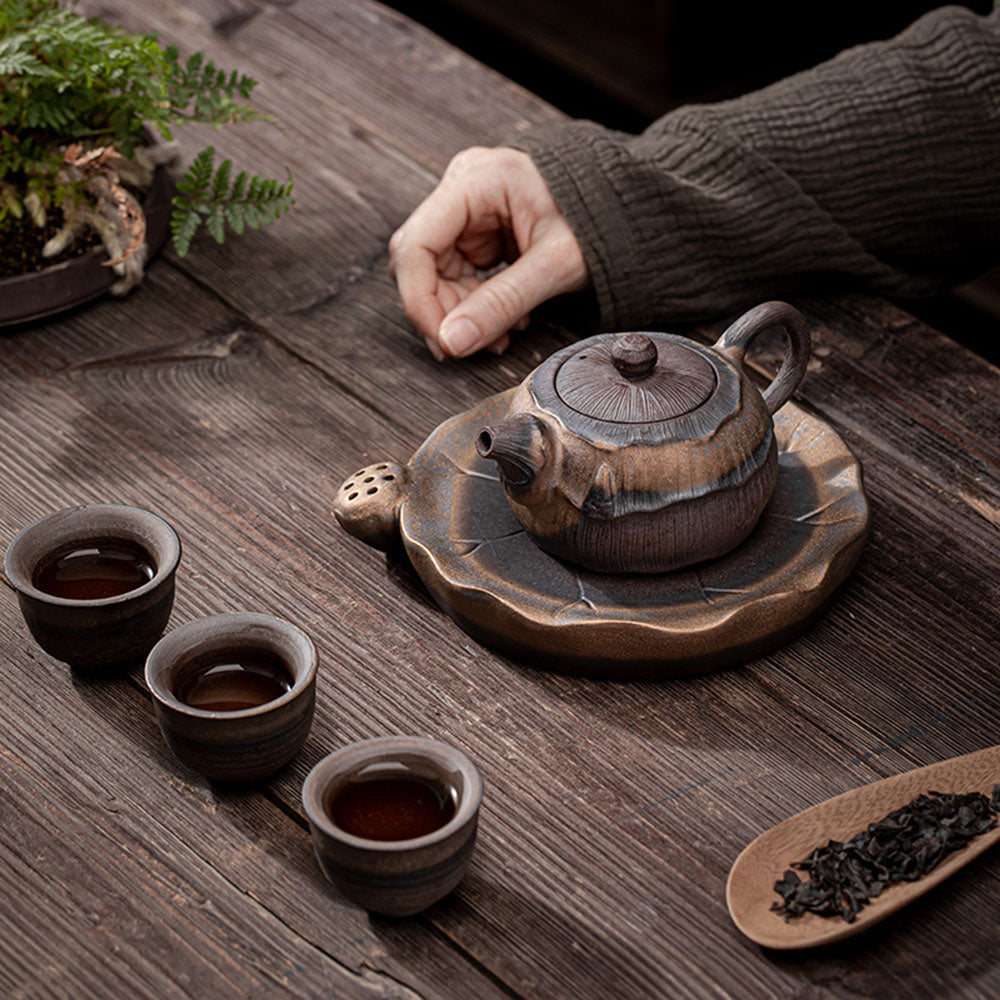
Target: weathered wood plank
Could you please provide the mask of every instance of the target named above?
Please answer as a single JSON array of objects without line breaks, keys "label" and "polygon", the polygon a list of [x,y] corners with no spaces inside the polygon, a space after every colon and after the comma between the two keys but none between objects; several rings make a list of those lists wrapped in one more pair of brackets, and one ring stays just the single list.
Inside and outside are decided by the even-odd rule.
[{"label": "weathered wood plank", "polygon": [[[176,269],[156,262],[150,269],[143,284],[122,299],[107,297],[71,314],[31,326],[5,331],[0,339],[0,379],[13,382],[19,378],[42,378],[66,370],[111,364],[140,364],[154,356],[161,362],[184,357],[193,341],[203,350],[221,351],[238,317],[213,294],[200,289]],[[208,345],[209,338],[218,338],[219,343]]]},{"label": "weathered wood plank", "polygon": [[[868,296],[806,300],[818,321],[817,340],[821,349],[833,351],[817,364],[807,396],[843,426],[883,433],[882,448],[891,448],[891,433],[914,426],[914,406],[921,410],[924,438],[915,442],[916,459],[926,465],[947,457],[949,468],[932,474],[932,482],[957,485],[968,503],[983,516],[1000,523],[1000,492],[990,485],[998,479],[996,447],[989,451],[988,441],[997,439],[995,409],[989,406],[989,393],[978,390],[976,378],[988,378],[992,368],[904,314]],[[293,79],[299,87],[316,89],[324,98],[336,97],[332,125],[341,125],[355,114],[359,101],[375,117],[401,104],[358,83],[364,64],[365,43],[389,33],[393,39],[394,72],[419,80],[422,98],[432,102],[445,84],[457,84],[457,74],[469,72],[466,57],[445,57],[448,47],[394,13],[377,8],[367,17],[352,8],[331,10],[328,5],[300,4],[278,11],[270,7],[208,9],[199,16],[181,7],[167,6],[156,25],[175,26],[193,37],[190,44],[229,45],[264,71],[276,112],[296,115],[303,102],[299,93],[291,94],[283,77]],[[359,142],[356,127],[333,139],[313,121],[299,130],[298,142],[320,135],[327,148],[316,151],[320,163],[333,158],[356,190],[363,177],[374,200],[403,196],[381,231],[366,239],[372,255],[360,263],[338,265],[349,269],[293,310],[297,319],[334,302],[375,269],[371,279],[377,281],[386,264],[382,249],[386,236],[425,190],[427,178],[403,163],[391,177],[371,170],[383,160]],[[230,289],[247,287],[246,272],[214,260],[209,277],[239,309],[254,305]],[[517,124],[505,102],[500,98],[485,117],[475,119],[481,142],[503,140],[489,130],[509,133]],[[414,120],[424,122],[419,133],[425,148],[454,151],[454,146],[424,119],[438,121],[423,105]],[[929,378],[950,379],[954,388],[939,405],[915,395]],[[212,26],[253,10],[258,13],[240,25],[238,43],[221,41]],[[387,326],[409,330],[389,295],[386,305]],[[897,406],[888,425],[876,413],[888,391]],[[341,163],[346,153],[354,155],[360,146],[365,154],[345,170]],[[971,442],[968,428],[982,415],[983,431]],[[340,336],[321,339],[341,341],[345,336],[332,319],[327,322]],[[431,63],[444,78],[417,69]],[[305,211],[322,212],[330,206],[303,205]],[[330,234],[336,244],[358,241],[354,231],[349,241]],[[211,247],[214,259],[231,251]],[[458,147],[474,140],[477,133],[471,131]],[[850,371],[847,394],[841,369]],[[523,103],[525,95],[516,88],[510,93]],[[491,74],[482,81],[476,87],[490,86]],[[252,150],[260,139],[257,134],[249,139]],[[342,72],[346,60],[355,76]],[[285,284],[282,293],[303,287]],[[968,371],[968,362],[977,368],[975,375]],[[225,276],[211,271],[224,266]],[[436,167],[447,157],[441,152]]]},{"label": "weathered wood plank", "polygon": [[[5,939],[12,952],[4,995],[21,996],[43,966],[51,971],[47,995],[102,995],[97,989],[108,980],[118,984],[103,995],[128,995],[128,982],[142,978],[149,996],[311,995],[318,985],[339,995],[407,998],[461,995],[470,998],[503,995],[456,951],[421,922],[384,922],[373,928],[365,915],[332,896],[318,873],[307,831],[259,793],[193,783],[166,751],[148,703],[126,677],[96,681],[77,678],[33,649],[4,622],[3,646],[20,647],[16,671],[5,686],[4,750],[0,762],[3,786],[12,797],[2,812],[13,817],[13,795],[26,803],[44,789],[46,815],[3,827],[4,853],[33,863],[14,867],[3,887],[10,925]],[[54,900],[73,894],[75,906],[56,903],[69,919],[64,938],[45,942],[44,960],[15,961],[22,937],[36,942],[27,892]],[[73,817],[65,834],[75,846],[69,856],[52,838],[66,815]],[[117,845],[125,849],[132,867],[117,869],[103,854]],[[160,966],[171,958],[164,982],[143,972],[145,965]],[[265,961],[251,951],[259,937],[266,943]],[[193,923],[183,915],[204,910],[211,918]],[[93,913],[78,900],[97,897]],[[46,845],[42,850],[34,826],[42,827]],[[99,929],[99,947],[95,954],[91,940]],[[73,993],[77,971],[82,992]],[[248,967],[237,977],[231,966]]]},{"label": "weathered wood plank", "polygon": [[[557,119],[556,113],[514,86],[499,86],[495,74],[483,70],[398,14],[375,6],[367,10],[301,2],[279,10],[269,6],[234,7],[225,0],[217,7],[210,6],[196,19],[200,32],[193,44],[212,43],[212,26],[240,19],[233,50],[253,58],[275,87],[275,110],[293,112],[299,102],[285,98],[285,78],[294,80],[298,90],[315,90],[338,105],[338,115],[355,122],[392,121],[392,129],[379,137],[389,145],[406,135],[401,151],[416,164],[432,150],[431,170],[439,170],[452,152],[468,144],[501,142],[521,126]],[[804,304],[817,323],[816,340],[826,357],[817,360],[806,396],[826,415],[864,435],[881,434],[880,448],[891,451],[897,434],[916,430],[911,461],[942,488],[954,489],[982,516],[1000,525],[1000,425],[988,385],[997,370],[904,313],[869,295],[806,299]],[[385,237],[416,202],[426,178],[402,187],[371,176],[372,197],[403,194],[411,199],[396,207]],[[367,50],[390,39],[391,68],[373,89],[365,76]],[[374,245],[373,255],[351,272],[350,286],[374,267],[376,281],[386,262]],[[441,123],[440,94],[458,92],[449,104],[457,112],[447,120],[458,130],[452,133]],[[305,308],[319,310],[346,290],[343,282]],[[409,329],[388,299],[387,324]],[[171,7],[176,24],[197,18],[191,11]],[[405,116],[398,95],[400,78],[409,84]],[[881,411],[886,393],[893,399],[887,423]],[[349,172],[354,185],[365,174]],[[480,102],[476,115],[466,101]]]},{"label": "weathered wood plank", "polygon": [[[328,669],[315,740],[273,788],[294,809],[303,772],[325,749],[346,739],[388,731],[424,731],[444,735],[470,748],[485,770],[489,791],[480,857],[466,888],[432,917],[441,928],[521,992],[577,989],[614,967],[623,997],[663,987],[664,970],[679,968],[693,995],[753,975],[776,990],[783,981],[752,952],[723,960],[709,978],[685,965],[692,932],[711,956],[726,954],[736,942],[720,901],[725,868],[742,841],[786,813],[864,778],[867,767],[850,762],[883,739],[909,705],[934,710],[941,692],[990,674],[986,648],[952,640],[957,623],[981,621],[983,608],[943,594],[933,578],[908,580],[909,594],[899,589],[897,572],[915,543],[931,551],[924,520],[912,525],[912,537],[878,533],[858,578],[821,626],[787,650],[745,671],[667,685],[600,685],[524,671],[473,647],[447,622],[385,576],[381,560],[332,528],[322,498],[338,481],[326,468],[351,459],[359,434],[399,447],[400,431],[361,407],[347,406],[319,374],[249,332],[241,346],[226,358],[73,373],[72,402],[101,413],[114,403],[114,431],[58,411],[56,378],[45,390],[54,395],[27,416],[35,426],[66,423],[78,431],[75,457],[60,462],[51,481],[72,496],[100,495],[129,476],[147,485],[159,509],[173,509],[189,544],[186,569],[194,575],[178,608],[185,616],[260,603],[315,630]],[[950,505],[873,453],[863,455],[871,474],[877,524],[901,522],[908,507],[926,510],[926,522],[948,522]],[[992,527],[977,520],[944,560],[955,575],[988,576],[980,554]],[[920,982],[946,982],[889,945],[871,963],[874,971],[891,957],[895,976],[922,996]],[[930,736],[964,743],[996,724],[996,697],[982,699],[988,714],[966,731],[939,726]],[[918,607],[924,648],[915,648],[884,623]],[[876,764],[919,758],[922,742],[911,740]],[[761,718],[790,716],[790,730],[762,736]],[[932,911],[914,933],[929,940],[937,930]],[[153,434],[142,423],[151,406],[164,414]],[[558,924],[545,950],[538,940],[549,923]],[[843,637],[858,631],[857,647],[845,654]],[[522,915],[515,927],[504,919],[515,902]],[[670,799],[674,791],[715,776],[703,785]],[[97,482],[87,476],[98,455],[102,466]],[[637,956],[616,927],[643,946]],[[585,941],[586,959],[574,952],[572,941]],[[972,887],[981,904],[992,888]],[[827,978],[831,968],[819,961],[817,979]],[[679,914],[697,930],[683,932]],[[183,395],[184,409],[167,404]],[[881,664],[873,679],[869,658]]]},{"label": "weathered wood plank", "polygon": [[[235,39],[237,50],[250,52],[271,68],[295,81],[296,89],[316,86],[339,102],[347,114],[432,172],[440,172],[453,154],[471,144],[497,145],[528,126],[561,120],[564,116],[527,91],[467,56],[401,14],[379,4],[300,2],[282,8],[268,7],[241,29]],[[381,72],[373,73],[369,53],[377,49],[381,55]]]},{"label": "weathered wood plank", "polygon": [[[215,416],[210,399],[204,415],[187,404],[184,371],[190,365],[221,365],[245,336],[213,297],[202,295],[172,269],[162,270],[150,302],[141,293],[123,302],[107,302],[67,320],[6,336],[0,364],[0,405],[10,431],[0,443],[0,463],[11,473],[2,477],[0,504],[17,513],[4,522],[3,537],[9,539],[18,526],[56,507],[101,497],[158,506],[142,483],[141,462],[130,469],[102,463],[105,446],[87,438],[90,427],[110,441],[125,431],[136,442],[165,426],[176,454],[183,456],[194,440],[204,438],[204,450],[194,448],[199,468],[211,468]],[[270,889],[269,908],[305,940],[375,981],[382,972],[413,983],[422,996],[493,996],[498,988],[433,928],[410,923],[371,929],[364,915],[332,900],[317,872],[306,834],[284,812],[259,796],[231,797],[226,803],[236,819],[230,830],[217,816],[218,800],[207,788],[176,802],[169,818],[176,833],[189,837],[204,861],[233,880],[238,869],[240,890],[259,899]],[[38,669],[31,682],[45,693],[23,689],[24,704],[47,702],[46,716],[33,718],[28,733],[48,744],[45,719],[56,719],[65,705],[59,728],[74,727],[70,703],[87,690],[92,709],[105,716],[99,696],[109,690],[100,684],[71,686],[68,672],[46,662],[19,624],[0,643],[18,669]],[[85,734],[81,756],[93,754],[128,804],[153,809],[163,796],[143,758],[114,752],[115,729],[99,751],[93,728],[77,718],[75,732]],[[129,735],[144,732],[145,746],[166,755],[148,708],[131,702],[120,722]],[[7,683],[0,727],[5,733],[21,720]],[[121,394],[135,391],[135,426],[119,424]],[[73,965],[71,941],[50,952],[50,965],[58,956],[63,974]],[[192,935],[191,947],[209,954],[217,946],[209,932]],[[164,406],[143,407],[145,378],[160,386],[155,394]],[[263,867],[260,850],[252,846],[270,832],[267,855],[281,862]],[[6,622],[16,624],[19,618],[12,596],[6,590]],[[92,381],[109,392],[102,402],[83,388]],[[183,302],[188,309],[186,330],[175,329]],[[302,886],[288,879],[288,869],[312,878]],[[194,317],[208,325],[200,340],[190,324]],[[141,874],[133,872],[137,893],[150,891]],[[230,995],[221,986],[199,995]],[[66,477],[71,481],[65,490],[51,488]],[[158,505],[169,515],[176,501]],[[160,779],[168,784],[174,779],[168,770]],[[439,994],[440,983],[450,983],[446,994]],[[190,339],[178,344],[171,339],[183,335]],[[235,387],[214,387],[226,394]],[[6,850],[14,847],[0,836]]]}]

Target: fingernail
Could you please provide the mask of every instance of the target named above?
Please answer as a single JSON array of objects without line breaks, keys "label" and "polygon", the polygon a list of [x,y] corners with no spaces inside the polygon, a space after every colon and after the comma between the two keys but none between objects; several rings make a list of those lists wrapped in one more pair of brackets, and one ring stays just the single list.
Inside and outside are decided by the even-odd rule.
[{"label": "fingernail", "polygon": [[486,349],[487,350],[496,355],[502,355],[506,349],[508,345],[501,340],[497,340],[488,345]]},{"label": "fingernail", "polygon": [[463,356],[471,351],[474,346],[482,339],[482,335],[476,324],[467,317],[461,316],[443,325],[439,331],[439,337],[450,355],[455,356]]},{"label": "fingernail", "polygon": [[426,337],[425,342],[429,350],[437,361],[441,362],[445,359],[445,355],[437,343],[432,339]]}]

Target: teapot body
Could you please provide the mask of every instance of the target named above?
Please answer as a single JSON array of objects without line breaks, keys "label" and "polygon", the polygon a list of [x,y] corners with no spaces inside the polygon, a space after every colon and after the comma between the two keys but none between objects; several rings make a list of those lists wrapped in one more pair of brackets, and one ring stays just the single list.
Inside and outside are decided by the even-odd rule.
[{"label": "teapot body", "polygon": [[[740,367],[716,351],[677,337],[686,349],[699,352],[712,368],[717,383],[710,397],[693,411],[663,420],[639,423],[618,423],[558,412],[551,375],[558,365],[533,371],[517,388],[508,415],[531,432],[521,434],[523,466],[533,468],[535,475],[510,475],[498,455],[502,483],[514,514],[540,547],[555,556],[596,571],[618,573],[661,573],[722,555],[740,543],[754,527],[773,490],[778,470],[772,420],[759,392]],[[614,335],[600,335],[566,351],[571,354]]]},{"label": "teapot body", "polygon": [[[768,302],[743,314],[711,348],[670,333],[601,334],[558,351],[532,372],[514,392],[506,420],[481,430],[476,444],[480,455],[496,460],[500,479],[514,514],[540,547],[555,556],[599,572],[660,574],[723,555],[748,537],[766,507],[777,478],[778,462],[772,415],[786,402],[806,371],[811,341],[804,317],[784,302]],[[742,367],[745,348],[763,329],[784,327],[790,347],[778,374],[762,395]]]}]

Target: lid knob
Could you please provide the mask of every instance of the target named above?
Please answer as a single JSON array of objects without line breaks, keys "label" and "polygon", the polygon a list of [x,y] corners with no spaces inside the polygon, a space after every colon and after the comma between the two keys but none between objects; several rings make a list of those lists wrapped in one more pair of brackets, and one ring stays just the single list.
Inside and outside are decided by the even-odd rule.
[{"label": "lid knob", "polygon": [[612,361],[618,372],[630,381],[638,381],[650,375],[656,367],[658,356],[657,348],[653,340],[643,333],[627,333],[616,338],[611,350]]}]

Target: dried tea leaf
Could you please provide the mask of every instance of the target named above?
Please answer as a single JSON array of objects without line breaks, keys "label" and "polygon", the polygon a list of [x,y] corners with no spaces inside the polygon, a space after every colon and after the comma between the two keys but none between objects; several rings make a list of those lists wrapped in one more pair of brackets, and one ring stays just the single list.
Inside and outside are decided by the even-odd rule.
[{"label": "dried tea leaf", "polygon": [[872,824],[845,843],[832,840],[824,847],[816,848],[805,860],[793,863],[793,868],[809,873],[804,881],[791,869],[773,887],[782,900],[772,904],[771,909],[785,916],[786,921],[808,912],[852,922],[867,903],[891,884],[919,880],[952,853],[966,846],[973,838],[995,827],[1000,809],[1000,784],[996,784],[990,797],[979,793],[956,794],[933,792],[923,795]]}]

